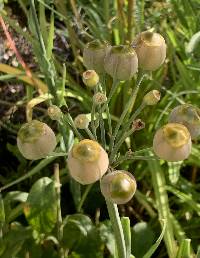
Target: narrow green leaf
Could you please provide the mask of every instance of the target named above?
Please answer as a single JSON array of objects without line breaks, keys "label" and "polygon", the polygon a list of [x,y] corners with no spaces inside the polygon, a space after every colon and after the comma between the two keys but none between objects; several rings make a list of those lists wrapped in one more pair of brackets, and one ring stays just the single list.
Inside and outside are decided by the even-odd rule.
[{"label": "narrow green leaf", "polygon": [[178,251],[176,258],[191,258],[191,253],[190,249],[191,239],[186,239],[182,240],[182,241]]},{"label": "narrow green leaf", "polygon": [[50,24],[48,37],[47,44],[47,58],[50,59],[51,59],[53,47],[54,41],[54,15],[52,11],[51,15]]},{"label": "narrow green leaf", "polygon": [[186,47],[186,51],[189,55],[190,54],[193,52],[194,52],[194,51],[200,43],[200,30],[199,32],[195,33],[191,38],[189,42]]},{"label": "narrow green leaf", "polygon": [[142,257],[144,258],[148,258],[152,257],[153,254],[156,250],[160,244],[164,236],[165,231],[166,227],[166,220],[163,219],[162,221],[163,223],[162,231],[159,237],[154,245],[152,245],[148,252]]}]

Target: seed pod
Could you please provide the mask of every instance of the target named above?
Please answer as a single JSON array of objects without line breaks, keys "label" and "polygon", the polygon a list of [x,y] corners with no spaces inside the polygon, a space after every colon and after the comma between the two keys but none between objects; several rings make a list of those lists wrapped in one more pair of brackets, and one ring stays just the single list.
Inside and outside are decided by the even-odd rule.
[{"label": "seed pod", "polygon": [[166,57],[166,46],[164,38],[160,35],[160,34],[148,31],[144,31],[137,36],[135,41],[133,43],[136,52],[138,57],[138,66],[144,70],[154,71],[155,70],[159,68],[163,63]]},{"label": "seed pod", "polygon": [[104,104],[107,100],[107,99],[106,95],[100,92],[98,92],[93,96],[93,100],[94,104],[99,105]]},{"label": "seed pod", "polygon": [[47,112],[49,117],[53,120],[59,121],[60,120],[62,116],[62,112],[61,112],[60,108],[55,105],[51,105],[48,109]]},{"label": "seed pod", "polygon": [[50,127],[48,125],[37,120],[32,120],[32,121],[25,124],[21,127],[18,133],[17,140],[17,145],[21,153],[26,159],[35,160],[39,159],[44,158],[51,153],[52,153],[56,146],[56,138],[54,133]]},{"label": "seed pod", "polygon": [[200,109],[197,107],[190,104],[184,104],[176,107],[172,110],[169,116],[169,122],[175,123],[179,123],[184,125],[185,126],[186,126],[190,133],[192,139],[196,139],[200,134]]},{"label": "seed pod", "polygon": [[105,150],[95,141],[87,139],[84,139],[77,144],[73,146],[73,147],[69,153],[68,159],[67,161],[70,174],[75,180],[84,185],[93,183],[99,180],[106,172],[108,168],[109,162],[108,156]]},{"label": "seed pod", "polygon": [[74,120],[75,127],[79,129],[84,129],[88,128],[90,120],[89,122],[89,120],[85,114],[81,114],[77,116]]},{"label": "seed pod", "polygon": [[146,105],[155,105],[159,102],[160,98],[160,92],[157,90],[153,90],[149,92],[144,96],[143,101],[143,103]]},{"label": "seed pod", "polygon": [[186,159],[189,155],[191,151],[191,138],[190,134],[188,130],[184,125],[176,123],[168,123],[157,131],[154,137],[153,142],[153,149],[156,155],[162,159],[169,161],[180,161]]},{"label": "seed pod", "polygon": [[83,81],[86,86],[90,88],[94,88],[98,83],[99,81],[99,77],[97,73],[93,70],[88,70],[84,72],[83,75]]},{"label": "seed pod", "polygon": [[102,42],[98,40],[95,40],[91,42],[87,44],[88,45],[84,48],[83,55],[83,62],[87,69],[95,70],[99,74],[104,72],[104,60],[105,56],[110,48],[110,45],[106,42]]},{"label": "seed pod", "polygon": [[119,170],[108,174],[103,177],[100,183],[100,185],[101,191],[104,197],[114,203],[119,204],[124,204],[131,200],[136,190],[137,186],[136,181],[132,174],[126,171],[120,170]]},{"label": "seed pod", "polygon": [[131,79],[138,69],[138,59],[136,53],[132,47],[126,45],[122,45],[120,46],[113,46],[105,57],[104,64],[105,71],[109,74],[114,78],[120,80],[127,80]]}]

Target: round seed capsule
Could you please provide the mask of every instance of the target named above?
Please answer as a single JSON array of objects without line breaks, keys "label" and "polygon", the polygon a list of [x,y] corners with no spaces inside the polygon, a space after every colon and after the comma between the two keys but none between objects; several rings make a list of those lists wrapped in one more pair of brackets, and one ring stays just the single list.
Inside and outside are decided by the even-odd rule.
[{"label": "round seed capsule", "polygon": [[48,125],[37,120],[32,120],[32,121],[25,124],[21,127],[18,133],[17,140],[17,145],[21,153],[26,159],[35,160],[44,158],[51,153],[52,153],[56,146],[56,138],[54,133],[50,127]]},{"label": "round seed capsule", "polygon": [[157,90],[153,90],[149,92],[144,96],[143,101],[143,103],[146,105],[155,105],[159,102],[160,98],[160,92]]},{"label": "round seed capsule", "polygon": [[132,47],[126,45],[123,45],[119,46],[113,46],[105,57],[104,64],[105,71],[109,74],[114,78],[120,80],[128,80],[132,78],[134,74],[138,71],[138,59],[136,53]]},{"label": "round seed capsule", "polygon": [[184,125],[185,126],[186,126],[190,133],[192,139],[196,139],[200,134],[200,109],[197,107],[190,104],[184,104],[176,107],[172,110],[169,116],[169,122],[175,123],[179,123]]},{"label": "round seed capsule", "polygon": [[131,200],[136,190],[137,186],[136,181],[132,174],[126,171],[121,170],[117,170],[104,176],[101,181],[100,183],[101,191],[104,197],[114,203],[119,204],[124,204]]},{"label": "round seed capsule", "polygon": [[156,155],[162,159],[169,161],[180,161],[188,158],[189,155],[191,151],[191,138],[190,134],[188,130],[184,125],[176,123],[169,123],[157,130],[153,140],[153,149]]},{"label": "round seed capsule", "polygon": [[75,127],[79,129],[84,129],[88,128],[90,120],[89,122],[89,120],[85,114],[81,114],[77,116],[74,120]]},{"label": "round seed capsule", "polygon": [[53,120],[59,121],[60,120],[62,116],[62,112],[61,112],[60,108],[55,105],[51,105],[48,109],[47,112],[49,117]]},{"label": "round seed capsule", "polygon": [[139,67],[145,70],[153,71],[157,69],[163,64],[166,57],[166,46],[164,38],[159,34],[154,32],[148,31],[144,31],[137,36],[135,41],[133,43],[136,52],[138,57],[138,63]]},{"label": "round seed capsule", "polygon": [[83,75],[83,81],[86,86],[90,88],[94,88],[98,83],[99,81],[99,77],[97,73],[93,70],[88,70],[84,72]]},{"label": "round seed capsule", "polygon": [[95,40],[91,42],[87,44],[88,45],[84,48],[83,55],[83,62],[87,69],[95,70],[99,74],[104,72],[104,59],[107,53],[110,48],[110,45],[106,42],[102,42],[98,40]]},{"label": "round seed capsule", "polygon": [[108,168],[109,162],[108,156],[105,150],[95,141],[87,139],[85,139],[76,144],[75,144],[69,153],[68,159],[67,162],[70,174],[75,180],[84,185],[93,183],[99,180],[106,172]]}]

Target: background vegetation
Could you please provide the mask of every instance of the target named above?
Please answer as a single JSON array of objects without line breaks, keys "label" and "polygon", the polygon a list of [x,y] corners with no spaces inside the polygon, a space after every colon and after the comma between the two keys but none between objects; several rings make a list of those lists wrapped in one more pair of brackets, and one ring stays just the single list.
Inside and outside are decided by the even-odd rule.
[{"label": "background vegetation", "polygon": [[[58,152],[63,150],[63,141],[55,122],[48,117],[46,111],[51,100],[47,92],[45,68],[38,45],[38,40],[34,25],[34,17],[31,13],[29,1],[23,0],[1,2],[0,75],[0,182],[1,189],[0,210],[0,258],[41,257],[63,257],[62,248],[68,251],[69,257],[85,257],[89,258],[114,257],[114,239],[104,200],[100,193],[99,184],[93,185],[83,203],[80,204],[86,188],[76,183],[69,177],[64,157],[57,155],[38,161],[28,161],[21,156],[16,145],[17,131],[26,120],[32,117],[45,122],[56,132],[60,145]],[[127,1],[91,0],[64,0],[60,1],[46,0],[37,0],[36,5],[41,33],[43,37],[48,60],[55,71],[53,75],[61,102],[66,100],[68,108],[73,118],[79,113],[91,113],[92,93],[85,88],[81,78],[84,68],[82,60],[82,54],[85,44],[94,39],[108,40],[113,45],[131,42],[139,32],[152,27],[165,37],[167,45],[167,58],[164,65],[157,71],[150,74],[143,84],[136,102],[136,108],[140,104],[145,92],[154,89],[161,91],[162,99],[154,108],[145,108],[140,116],[145,122],[145,128],[127,139],[120,151],[125,154],[130,148],[133,152],[151,147],[155,130],[165,123],[170,110],[180,103],[190,103],[198,106],[200,97],[200,64],[199,60],[200,0]],[[138,160],[133,160],[123,163],[120,168],[133,172],[138,184],[138,190],[134,198],[126,205],[119,205],[120,215],[131,219],[132,253],[137,258],[143,257],[158,238],[162,230],[159,219],[165,219],[167,223],[163,240],[152,257],[173,257],[176,246],[187,248],[184,257],[198,257],[200,221],[200,181],[198,175],[200,171],[200,149],[198,139],[193,145],[192,153],[187,161],[177,163],[173,163],[145,158],[145,154]],[[124,108],[131,90],[135,84],[135,79],[129,82],[121,82],[117,91],[110,102],[110,111],[113,116],[113,120],[117,120]],[[58,193],[53,186],[58,162],[61,185],[61,206],[63,225],[63,237],[58,229],[60,221],[57,212]],[[68,150],[76,139],[71,130],[65,132]],[[8,31],[15,43],[17,52],[13,51],[3,26],[4,22],[8,25]],[[107,86],[111,87],[111,78],[107,76]],[[27,197],[31,206],[31,210],[26,205]],[[34,219],[29,213],[38,215]]]}]

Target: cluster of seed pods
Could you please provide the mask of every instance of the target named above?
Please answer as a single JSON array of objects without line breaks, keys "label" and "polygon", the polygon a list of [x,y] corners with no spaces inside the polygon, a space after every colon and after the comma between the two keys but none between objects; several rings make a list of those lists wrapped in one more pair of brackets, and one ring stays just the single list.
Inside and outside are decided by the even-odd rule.
[{"label": "cluster of seed pods", "polygon": [[[111,46],[105,42],[94,41],[88,44],[83,53],[83,61],[88,70],[83,73],[83,80],[86,86],[93,88],[99,83],[99,74],[106,72],[114,78],[118,80],[130,80],[138,70],[138,67],[147,71],[153,71],[159,68],[164,62],[166,55],[166,47],[165,40],[160,34],[148,31],[139,34],[134,41],[132,45]],[[69,153],[67,162],[70,175],[77,181],[83,185],[93,183],[99,180],[102,194],[107,199],[115,203],[120,204],[126,203],[133,197],[137,186],[136,181],[132,174],[126,171],[118,170],[107,173],[109,166],[109,159],[106,150],[96,141],[88,139],[84,139],[73,146]],[[168,161],[177,161],[185,159],[189,156],[191,149],[191,139],[197,138],[200,134],[200,109],[191,105],[185,104],[174,108],[169,116],[169,123],[164,126],[157,131],[154,137],[153,146],[154,151],[158,157]],[[54,132],[47,124],[34,120],[23,125],[19,131],[17,139],[17,144],[20,151],[25,158],[32,160],[44,158],[53,152],[56,146],[56,138]],[[144,105],[154,105],[160,100],[160,94],[156,89],[146,94],[143,99]],[[78,129],[88,129],[89,121],[85,114],[80,114],[75,118],[74,123]],[[48,114],[51,119],[59,121],[62,117],[62,113],[58,107],[53,105],[48,110]],[[97,92],[92,99],[97,106],[103,104],[108,100],[104,94]]]}]

